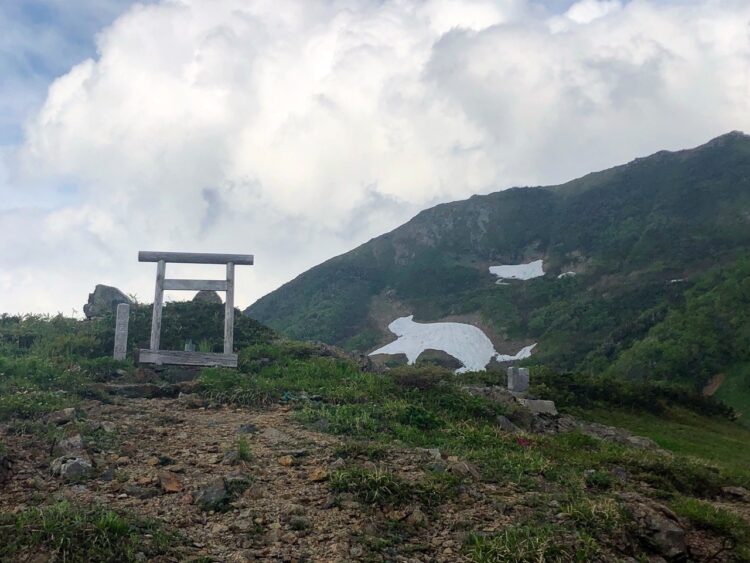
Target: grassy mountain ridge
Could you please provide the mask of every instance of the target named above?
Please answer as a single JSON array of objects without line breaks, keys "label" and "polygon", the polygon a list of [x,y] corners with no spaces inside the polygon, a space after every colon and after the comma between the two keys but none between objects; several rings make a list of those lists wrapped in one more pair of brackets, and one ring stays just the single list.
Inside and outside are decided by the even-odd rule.
[{"label": "grassy mountain ridge", "polygon": [[[687,291],[715,266],[731,264],[745,255],[750,241],[750,137],[734,131],[692,150],[663,152],[557,186],[511,189],[426,209],[400,227],[308,271],[250,306],[245,313],[294,338],[314,339],[366,351],[393,338],[385,327],[398,313],[412,312],[418,322],[467,317],[481,320],[498,349],[512,349],[522,342],[539,341],[534,360],[565,369],[603,370],[683,302]],[[494,264],[514,264],[543,257],[546,277],[499,287],[486,268]],[[558,280],[558,273],[575,270],[577,276]]]}]

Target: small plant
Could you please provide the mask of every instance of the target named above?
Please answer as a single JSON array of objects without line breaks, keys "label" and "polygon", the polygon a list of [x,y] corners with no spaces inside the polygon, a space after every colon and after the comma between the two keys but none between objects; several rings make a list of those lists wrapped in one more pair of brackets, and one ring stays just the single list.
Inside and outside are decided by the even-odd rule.
[{"label": "small plant", "polygon": [[364,458],[371,461],[375,461],[380,460],[386,457],[387,451],[385,447],[375,442],[355,441],[350,441],[337,448],[334,453],[336,456],[344,458]]},{"label": "small plant", "polygon": [[497,562],[518,563],[557,562],[570,561],[572,555],[569,550],[565,549],[555,537],[554,531],[549,526],[518,526],[505,529],[501,533],[492,535],[482,535],[472,534],[466,543],[465,550],[468,556],[477,563],[493,563]]},{"label": "small plant", "polygon": [[330,487],[333,492],[349,493],[353,494],[361,501],[368,504],[393,505],[400,504],[408,500],[411,492],[408,485],[388,470],[380,468],[370,470],[359,468],[338,470],[330,475]]},{"label": "small plant", "polygon": [[208,339],[203,339],[198,343],[197,347],[199,352],[204,353],[209,353],[213,352],[213,347],[211,343]]},{"label": "small plant", "polygon": [[237,457],[239,461],[247,462],[251,460],[252,454],[250,446],[247,440],[244,436],[238,438],[236,445]]}]

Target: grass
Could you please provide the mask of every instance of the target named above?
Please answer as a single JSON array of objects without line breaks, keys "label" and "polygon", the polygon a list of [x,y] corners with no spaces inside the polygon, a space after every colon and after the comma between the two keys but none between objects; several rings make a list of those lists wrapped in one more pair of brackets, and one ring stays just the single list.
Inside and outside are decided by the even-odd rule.
[{"label": "grass", "polygon": [[428,474],[423,480],[416,482],[406,481],[387,469],[383,468],[368,469],[355,467],[332,472],[330,479],[330,489],[336,493],[348,493],[352,494],[363,503],[370,504],[397,506],[412,502],[419,502],[429,507],[437,505],[454,496],[460,483],[460,478],[444,473],[436,473]]},{"label": "grass", "polygon": [[54,559],[69,562],[107,561],[122,562],[138,561],[138,554],[142,553],[148,557],[170,554],[180,541],[175,535],[167,532],[156,522],[129,514],[116,512],[100,506],[75,506],[65,501],[48,506],[28,509],[20,513],[0,515],[0,560],[17,560],[23,554],[46,552],[56,555]]},{"label": "grass", "polygon": [[750,442],[750,430],[722,418],[701,416],[684,409],[671,409],[664,417],[641,412],[631,412],[619,410],[598,410],[586,411],[582,413],[588,419],[607,424],[625,428],[637,434],[651,438],[661,447],[678,454],[699,458],[714,464],[730,473],[744,475],[743,480],[750,477],[750,450],[747,446]]},{"label": "grass", "polygon": [[500,562],[515,563],[561,562],[575,560],[575,554],[570,548],[566,547],[558,536],[560,531],[551,526],[530,526],[526,525],[509,527],[497,534],[489,535],[471,535],[466,543],[465,552],[472,560],[478,563],[496,563]]},{"label": "grass", "polygon": [[236,445],[237,457],[238,461],[242,461],[249,462],[252,458],[252,453],[251,448],[247,440],[244,436],[238,438]]},{"label": "grass", "polygon": [[742,363],[734,366],[725,372],[725,380],[713,396],[733,408],[740,415],[739,422],[750,429],[750,363]]},{"label": "grass", "polygon": [[738,515],[726,509],[701,500],[687,497],[679,497],[671,504],[672,508],[677,514],[690,520],[692,524],[698,528],[709,530],[722,536],[731,538],[735,543],[735,549],[741,560],[750,560],[750,524]]}]

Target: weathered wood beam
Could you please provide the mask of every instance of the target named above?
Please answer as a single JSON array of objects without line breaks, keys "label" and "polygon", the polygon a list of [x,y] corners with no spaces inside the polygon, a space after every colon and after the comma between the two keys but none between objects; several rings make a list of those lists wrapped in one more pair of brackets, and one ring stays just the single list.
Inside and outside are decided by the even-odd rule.
[{"label": "weathered wood beam", "polygon": [[180,279],[165,279],[163,286],[164,290],[193,290],[198,291],[202,290],[217,291],[227,291],[227,282],[224,280],[202,280]]},{"label": "weathered wood beam", "polygon": [[163,287],[165,275],[166,262],[163,260],[159,260],[157,266],[157,271],[155,289],[155,294],[153,306],[150,345],[150,349],[154,351],[159,351],[162,310],[163,294]]},{"label": "weathered wood beam", "polygon": [[234,314],[234,280],[235,276],[234,267],[234,263],[230,262],[226,266],[226,283],[227,287],[225,304],[224,351],[225,354],[233,354]]},{"label": "weathered wood beam", "polygon": [[140,251],[138,255],[139,262],[156,262],[163,261],[171,263],[212,264],[222,264],[233,263],[236,265],[254,265],[254,255],[236,254],[206,253],[174,252],[148,251]]},{"label": "weathered wood beam", "polygon": [[114,346],[113,357],[117,360],[125,360],[127,351],[127,343],[130,305],[126,303],[121,303],[117,305],[116,314],[116,320]]},{"label": "weathered wood beam", "polygon": [[146,363],[160,365],[168,364],[173,365],[218,366],[225,367],[237,367],[238,356],[234,354],[206,353],[198,352],[174,351],[157,351],[142,349],[139,352],[139,363]]}]

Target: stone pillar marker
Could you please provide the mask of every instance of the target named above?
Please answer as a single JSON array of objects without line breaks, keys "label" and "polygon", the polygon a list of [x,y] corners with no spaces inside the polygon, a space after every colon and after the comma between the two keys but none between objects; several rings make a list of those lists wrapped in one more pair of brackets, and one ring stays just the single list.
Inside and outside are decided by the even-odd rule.
[{"label": "stone pillar marker", "polygon": [[509,391],[516,394],[524,394],[528,391],[529,385],[529,372],[528,368],[508,367],[507,370],[507,386]]},{"label": "stone pillar marker", "polygon": [[121,303],[117,305],[116,314],[116,320],[114,346],[113,358],[117,360],[125,360],[127,349],[127,344],[130,306],[126,303]]}]

